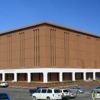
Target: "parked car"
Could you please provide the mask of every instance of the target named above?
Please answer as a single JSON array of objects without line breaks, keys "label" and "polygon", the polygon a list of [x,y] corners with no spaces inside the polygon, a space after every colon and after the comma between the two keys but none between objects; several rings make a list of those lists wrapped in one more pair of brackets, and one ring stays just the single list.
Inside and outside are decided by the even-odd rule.
[{"label": "parked car", "polygon": [[34,94],[38,89],[43,88],[49,88],[47,87],[42,87],[44,86],[40,87],[29,89],[29,93],[31,96],[33,92]]},{"label": "parked car", "polygon": [[94,88],[90,91],[93,92],[100,92],[100,86],[98,86]]},{"label": "parked car", "polygon": [[10,100],[10,97],[7,92],[0,92],[0,100]]},{"label": "parked car", "polygon": [[8,87],[9,86],[8,82],[5,81],[0,83],[0,87]]},{"label": "parked car", "polygon": [[78,93],[84,93],[84,90],[77,86],[73,87],[68,90]]},{"label": "parked car", "polygon": [[71,98],[76,98],[77,94],[77,93],[67,89],[60,89],[62,93],[62,99]]},{"label": "parked car", "polygon": [[53,100],[51,99],[56,100],[58,99],[59,100],[63,99],[62,98],[62,94],[60,89],[52,88],[42,88],[38,89],[35,93],[32,94],[32,98],[33,100],[42,99],[43,100],[44,99],[49,100]]}]

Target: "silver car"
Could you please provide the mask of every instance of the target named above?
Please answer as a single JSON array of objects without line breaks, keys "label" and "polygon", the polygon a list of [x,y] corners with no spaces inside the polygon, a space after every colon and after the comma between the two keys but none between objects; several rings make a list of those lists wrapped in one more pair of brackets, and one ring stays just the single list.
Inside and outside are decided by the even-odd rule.
[{"label": "silver car", "polygon": [[62,99],[72,98],[76,98],[77,97],[77,93],[69,90],[70,89],[60,89],[62,93]]},{"label": "silver car", "polygon": [[100,86],[98,86],[94,88],[90,91],[93,92],[100,92]]},{"label": "silver car", "polygon": [[73,87],[68,90],[78,93],[84,93],[84,90],[77,86]]}]

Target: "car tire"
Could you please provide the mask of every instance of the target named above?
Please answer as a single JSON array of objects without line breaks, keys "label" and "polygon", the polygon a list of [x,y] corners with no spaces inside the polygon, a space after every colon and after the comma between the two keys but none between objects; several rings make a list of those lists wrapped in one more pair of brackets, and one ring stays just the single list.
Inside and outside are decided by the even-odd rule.
[{"label": "car tire", "polygon": [[37,100],[37,99],[34,95],[33,100]]},{"label": "car tire", "polygon": [[51,100],[50,97],[47,97],[46,100]]}]

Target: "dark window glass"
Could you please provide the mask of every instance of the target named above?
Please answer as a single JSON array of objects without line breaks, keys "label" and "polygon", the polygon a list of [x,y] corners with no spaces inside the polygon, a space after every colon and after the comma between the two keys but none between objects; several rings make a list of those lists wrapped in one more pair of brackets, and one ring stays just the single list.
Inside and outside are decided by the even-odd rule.
[{"label": "dark window glass", "polygon": [[100,87],[97,87],[98,90]]},{"label": "dark window glass", "polygon": [[52,90],[48,89],[47,93],[52,93]]},{"label": "dark window glass", "polygon": [[39,89],[35,92],[40,93],[42,91]]},{"label": "dark window glass", "polygon": [[0,94],[0,99],[8,99],[8,96],[5,94]]},{"label": "dark window glass", "polygon": [[68,92],[73,92],[70,90],[68,90]]},{"label": "dark window glass", "polygon": [[55,93],[59,93],[62,92],[58,89],[55,89],[54,92]]},{"label": "dark window glass", "polygon": [[63,90],[63,92],[68,92],[68,90]]},{"label": "dark window glass", "polygon": [[42,93],[46,93],[46,89],[42,89]]}]

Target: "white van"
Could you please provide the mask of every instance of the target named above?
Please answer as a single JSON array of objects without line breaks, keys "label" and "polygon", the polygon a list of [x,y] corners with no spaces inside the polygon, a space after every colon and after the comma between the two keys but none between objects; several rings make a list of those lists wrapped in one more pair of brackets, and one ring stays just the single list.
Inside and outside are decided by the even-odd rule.
[{"label": "white van", "polygon": [[32,99],[35,100],[40,99],[53,100],[51,99],[58,100],[56,99],[61,100],[62,98],[62,94],[60,89],[52,88],[40,88],[42,89],[38,89],[35,93],[32,94]]}]

